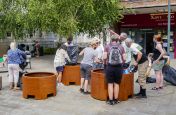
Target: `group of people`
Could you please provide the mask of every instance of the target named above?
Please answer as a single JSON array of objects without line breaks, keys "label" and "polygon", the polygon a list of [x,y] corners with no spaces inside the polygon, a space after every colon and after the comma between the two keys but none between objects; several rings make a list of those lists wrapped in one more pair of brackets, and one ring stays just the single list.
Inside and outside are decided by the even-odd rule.
[{"label": "group of people", "polygon": [[[165,63],[164,59],[169,58],[166,53],[162,45],[162,39],[161,35],[154,35],[153,39],[154,45],[154,50],[148,56],[144,53],[144,49],[138,43],[134,43],[132,39],[128,37],[126,33],[122,33],[119,35],[114,32],[110,30],[113,34],[111,37],[111,42],[105,46],[101,45],[100,39],[94,38],[87,47],[82,50],[79,54],[80,56],[83,55],[83,58],[80,65],[81,75],[81,79],[80,92],[84,94],[90,94],[89,87],[89,82],[91,78],[91,70],[96,69],[103,69],[104,67],[106,79],[108,86],[108,93],[109,99],[106,103],[112,105],[119,103],[118,97],[119,91],[119,85],[121,81],[123,70],[127,68],[131,65],[138,67],[138,80],[140,87],[140,92],[134,95],[138,98],[147,98],[146,91],[146,81],[147,75],[150,71],[152,65],[155,72],[156,78],[156,86],[151,89],[154,90],[159,90],[163,89],[163,78],[162,69]],[[19,77],[19,66],[22,62],[22,60],[25,56],[25,52],[18,49],[15,42],[10,43],[10,48],[7,53],[8,63],[9,80],[10,84],[10,89],[18,89],[17,84]],[[56,54],[54,60],[54,66],[58,74],[57,81],[59,86],[63,84],[61,82],[62,80],[62,74],[65,65],[67,61],[72,62],[67,52],[67,46],[73,46],[72,39],[68,39],[67,43],[64,44],[60,44],[58,50],[57,48]],[[134,61],[132,61],[132,54],[134,58]]]},{"label": "group of people", "polygon": [[[127,69],[130,65],[135,65],[133,66],[138,67],[138,81],[140,86],[140,90],[139,93],[135,94],[136,99],[137,98],[147,98],[146,91],[146,80],[151,69],[151,67],[154,69],[156,77],[156,86],[151,89],[154,90],[159,90],[163,89],[163,78],[162,69],[165,63],[164,58],[168,58],[170,57],[166,55],[166,51],[164,49],[162,45],[162,36],[160,35],[154,35],[153,40],[154,44],[154,48],[153,52],[152,52],[147,55],[144,51],[143,47],[136,43],[134,43],[132,39],[127,37],[129,36],[125,33],[122,33],[119,35],[111,30],[109,31],[114,34],[111,37],[111,42],[104,47],[101,44],[100,39],[96,38],[95,38],[90,42],[89,46],[83,49],[79,54],[80,56],[83,55],[83,59],[82,59],[80,67],[81,71],[81,79],[80,92],[84,94],[90,94],[88,86],[89,86],[89,82],[91,78],[91,70],[96,69],[103,69],[104,67],[106,78],[106,79],[108,86],[108,93],[109,99],[106,103],[112,105],[119,103],[118,97],[119,91],[119,84],[120,84],[123,72],[123,69]],[[61,63],[55,66],[58,73],[58,80],[60,84],[61,82],[61,78],[64,67],[65,61],[66,58],[69,62],[70,60],[65,48],[67,47],[65,46],[61,46],[58,50],[55,57],[55,63]],[[61,57],[62,59],[62,63],[56,60],[58,59],[61,61]],[[132,56],[134,57],[134,61],[132,61]],[[60,56],[60,60],[58,57]]]}]

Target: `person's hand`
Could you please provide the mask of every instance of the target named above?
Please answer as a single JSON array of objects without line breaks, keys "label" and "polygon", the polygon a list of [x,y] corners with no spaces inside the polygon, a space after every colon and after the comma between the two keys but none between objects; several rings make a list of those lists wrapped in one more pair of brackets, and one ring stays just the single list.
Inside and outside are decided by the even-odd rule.
[{"label": "person's hand", "polygon": [[135,66],[139,65],[138,64],[135,60],[134,65]]},{"label": "person's hand", "polygon": [[153,64],[159,64],[159,61],[157,60],[153,62],[155,63]]}]

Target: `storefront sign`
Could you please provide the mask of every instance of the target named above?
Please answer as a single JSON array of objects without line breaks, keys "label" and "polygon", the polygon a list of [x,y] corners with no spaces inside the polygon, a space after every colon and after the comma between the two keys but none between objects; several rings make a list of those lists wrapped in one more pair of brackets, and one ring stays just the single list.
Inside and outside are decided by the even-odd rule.
[{"label": "storefront sign", "polygon": [[[120,24],[121,27],[127,28],[131,27],[129,28],[136,27],[140,28],[155,27],[166,27],[167,25],[168,17],[167,13],[162,13],[164,14],[159,13],[161,14],[143,14],[129,15],[125,15]],[[171,13],[171,27],[176,27],[176,13]]]}]

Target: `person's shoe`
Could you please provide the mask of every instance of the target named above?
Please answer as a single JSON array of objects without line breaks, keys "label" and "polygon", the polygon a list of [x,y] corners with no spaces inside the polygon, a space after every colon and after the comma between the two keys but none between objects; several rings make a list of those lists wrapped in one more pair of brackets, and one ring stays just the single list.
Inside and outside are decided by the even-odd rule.
[{"label": "person's shoe", "polygon": [[80,92],[83,93],[84,91],[84,89],[82,88],[80,88]]},{"label": "person's shoe", "polygon": [[82,93],[86,95],[90,94],[91,93],[87,91],[85,92]]},{"label": "person's shoe", "polygon": [[147,98],[146,93],[146,89],[141,89],[141,95],[135,97],[138,98]]},{"label": "person's shoe", "polygon": [[115,104],[113,100],[108,100],[105,102],[109,105],[114,105]]},{"label": "person's shoe", "polygon": [[139,83],[137,78],[136,83]]},{"label": "person's shoe", "polygon": [[156,79],[151,77],[147,77],[146,82],[149,83],[156,83]]},{"label": "person's shoe", "polygon": [[19,87],[15,87],[12,89],[16,90],[20,90],[20,88]]},{"label": "person's shoe", "polygon": [[121,102],[117,99],[114,99],[113,102],[115,104],[117,104]]},{"label": "person's shoe", "polygon": [[136,97],[142,95],[142,87],[140,85],[140,89],[139,93],[133,95]]}]

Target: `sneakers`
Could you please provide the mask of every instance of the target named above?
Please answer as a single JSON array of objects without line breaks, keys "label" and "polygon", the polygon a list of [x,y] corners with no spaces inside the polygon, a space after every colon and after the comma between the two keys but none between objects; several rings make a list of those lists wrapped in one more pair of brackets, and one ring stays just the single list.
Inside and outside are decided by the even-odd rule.
[{"label": "sneakers", "polygon": [[84,89],[82,88],[81,87],[79,91],[82,93],[84,92]]},{"label": "sneakers", "polygon": [[105,102],[109,105],[114,105],[115,104],[113,100],[108,100]]},{"label": "sneakers", "polygon": [[59,86],[64,86],[64,84],[63,83],[59,83],[57,84],[59,88]]},{"label": "sneakers", "polygon": [[106,103],[110,105],[114,105],[119,103],[121,102],[117,99],[113,99],[115,100],[107,100]]},{"label": "sneakers", "polygon": [[87,91],[82,93],[85,95],[87,95],[91,93]]}]

